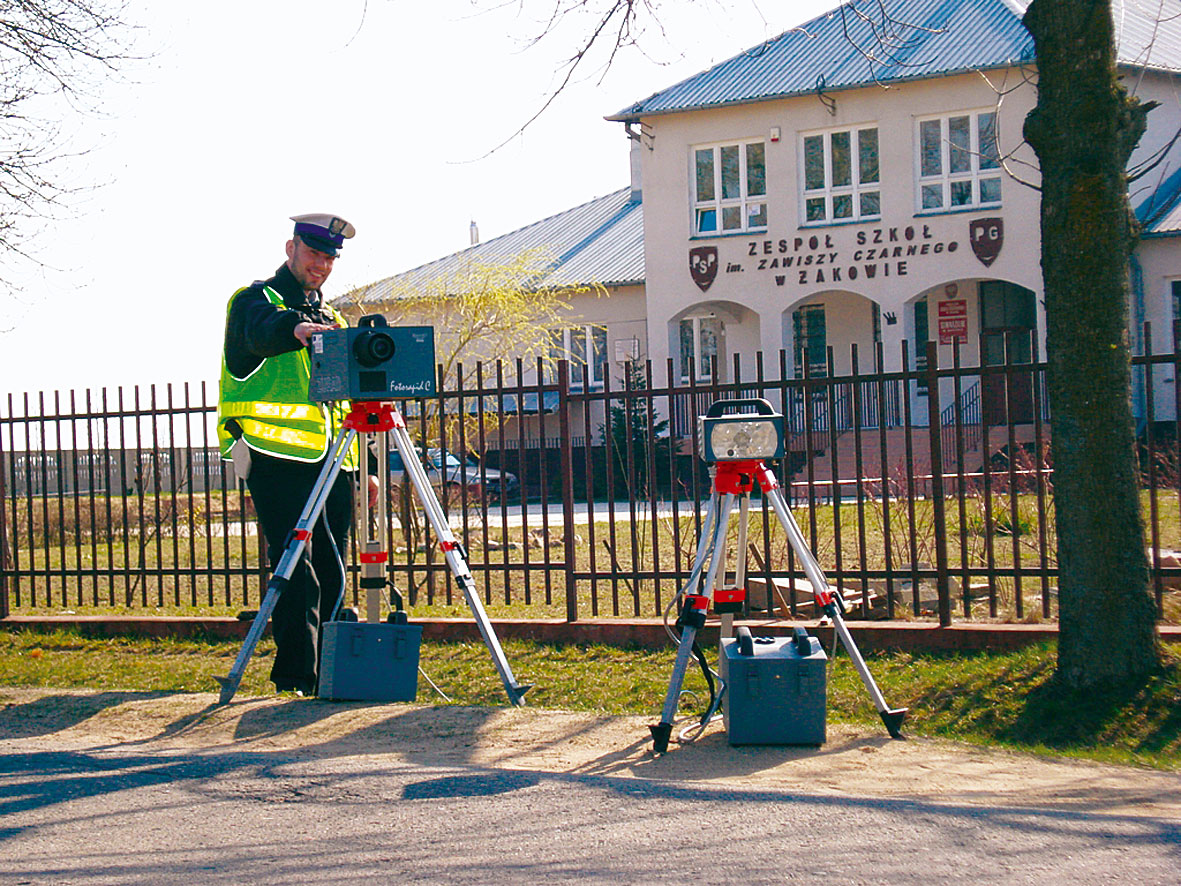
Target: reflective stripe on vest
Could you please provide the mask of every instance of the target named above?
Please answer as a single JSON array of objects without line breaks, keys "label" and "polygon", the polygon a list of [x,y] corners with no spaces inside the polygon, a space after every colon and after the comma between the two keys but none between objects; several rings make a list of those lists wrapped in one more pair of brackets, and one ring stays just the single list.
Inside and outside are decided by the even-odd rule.
[{"label": "reflective stripe on vest", "polygon": [[[348,403],[335,404],[330,427],[325,420],[325,409],[307,400],[310,366],[305,348],[266,358],[244,379],[233,376],[223,358],[220,387],[217,432],[221,456],[227,459],[235,438],[225,426],[232,419],[237,423],[246,442],[252,449],[279,457],[312,463],[320,460],[327,453],[333,434],[339,430],[348,411]],[[358,468],[358,447],[355,441],[342,465],[346,471]],[[284,307],[282,297],[269,286],[262,290],[273,306]],[[348,323],[334,308],[326,306],[335,321],[344,327]],[[231,297],[227,311],[227,319],[234,300],[246,289],[241,289]]]}]

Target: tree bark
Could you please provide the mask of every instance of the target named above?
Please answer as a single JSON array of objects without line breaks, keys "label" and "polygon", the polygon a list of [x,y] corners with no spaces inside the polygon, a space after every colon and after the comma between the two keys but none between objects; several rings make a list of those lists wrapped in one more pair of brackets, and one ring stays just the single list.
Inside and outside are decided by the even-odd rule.
[{"label": "tree bark", "polygon": [[1144,131],[1150,106],[1128,96],[1117,78],[1110,0],[1033,0],[1023,19],[1037,46],[1038,103],[1025,122],[1025,136],[1039,157],[1042,178],[1041,253],[1045,293],[1049,399],[1052,412],[1052,448],[1058,544],[1060,633],[1057,672],[1070,685],[1084,687],[1145,674],[1160,665],[1139,496],[1131,399],[1131,365],[1128,338],[1130,257],[1137,233],[1127,194],[1126,163]]}]

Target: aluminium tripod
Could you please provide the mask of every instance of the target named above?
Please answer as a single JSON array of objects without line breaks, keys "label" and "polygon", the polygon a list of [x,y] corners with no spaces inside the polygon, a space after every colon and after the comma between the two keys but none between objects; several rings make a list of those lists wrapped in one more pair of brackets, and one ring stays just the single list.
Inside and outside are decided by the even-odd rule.
[{"label": "aluminium tripod", "polygon": [[[265,597],[228,676],[216,678],[221,686],[219,704],[228,704],[236,692],[247,665],[279,599],[305,551],[337,475],[358,434],[381,434],[378,467],[379,491],[376,536],[371,532],[368,517],[368,461],[361,457],[362,517],[358,534],[362,571],[361,586],[367,590],[366,615],[368,622],[380,621],[380,589],[388,585],[385,573],[389,553],[383,549],[387,523],[386,489],[388,477],[387,434],[391,434],[412,486],[445,555],[446,563],[463,592],[512,704],[521,706],[530,685],[517,682],[481,602],[461,542],[455,537],[406,428],[405,420],[390,402],[381,401],[356,401],[329,449],[329,455],[267,585]],[[343,581],[341,595],[327,621],[334,620],[345,591]],[[401,599],[394,590],[398,613],[403,617]]]},{"label": "aluminium tripod", "polygon": [[[816,605],[832,620],[835,635],[845,646],[891,737],[898,738],[906,709],[889,709],[843,621],[844,603],[837,589],[831,588],[792,515],[773,472],[759,459],[720,461],[710,466],[713,486],[695,560],[686,585],[673,600],[681,604],[677,625],[682,631],[660,723],[650,726],[655,752],[666,753],[691,653],[699,658],[708,678],[709,672],[696,641],[711,603],[723,619],[723,638],[732,625],[733,613],[741,610],[745,595],[746,536],[751,492],[756,481],[781,522],[811,584]],[[729,519],[737,498],[740,508],[735,579],[732,585],[724,580]],[[700,722],[703,729],[721,705],[725,687],[716,692]]]}]

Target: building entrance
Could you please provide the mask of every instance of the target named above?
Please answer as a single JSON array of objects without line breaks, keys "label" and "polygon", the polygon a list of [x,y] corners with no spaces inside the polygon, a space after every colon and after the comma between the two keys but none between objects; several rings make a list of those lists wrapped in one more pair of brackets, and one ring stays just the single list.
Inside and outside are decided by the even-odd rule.
[{"label": "building entrance", "polygon": [[[992,366],[1029,364],[1033,362],[1036,331],[1036,307],[1035,294],[1026,288],[1003,281],[984,281],[979,284],[983,366]],[[1027,423],[1033,420],[1032,374],[1028,372],[1013,373],[1010,378],[1004,373],[986,374],[981,381],[983,420],[987,425],[1000,425],[1006,422]]]}]

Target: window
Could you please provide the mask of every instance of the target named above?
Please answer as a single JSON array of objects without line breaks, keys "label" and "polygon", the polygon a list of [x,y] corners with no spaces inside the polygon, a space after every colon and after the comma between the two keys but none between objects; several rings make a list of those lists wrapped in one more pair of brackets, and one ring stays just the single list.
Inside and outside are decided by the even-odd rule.
[{"label": "window", "polygon": [[607,361],[607,333],[604,327],[589,324],[580,326],[551,330],[550,356],[552,360],[566,359],[570,361],[570,381],[572,386],[581,388],[602,386],[605,377]]},{"label": "window", "polygon": [[919,210],[938,210],[999,205],[1001,201],[1001,169],[997,142],[996,115],[995,111],[982,111],[917,121],[919,196]]},{"label": "window", "polygon": [[697,380],[710,380],[719,356],[719,343],[724,333],[724,323],[719,319],[712,316],[686,318],[680,321],[680,364],[682,381],[689,381],[692,366]]},{"label": "window", "polygon": [[698,147],[693,150],[694,162],[693,192],[694,226],[693,231],[696,235],[758,230],[767,228],[766,177],[765,144],[761,140],[736,144]]},{"label": "window", "polygon": [[1172,320],[1175,322],[1181,320],[1181,280],[1171,280],[1170,285],[1172,312]]},{"label": "window", "polygon": [[881,207],[878,128],[872,127],[808,134],[802,137],[803,218],[805,223],[821,223],[846,220],[856,220],[880,217]]}]

